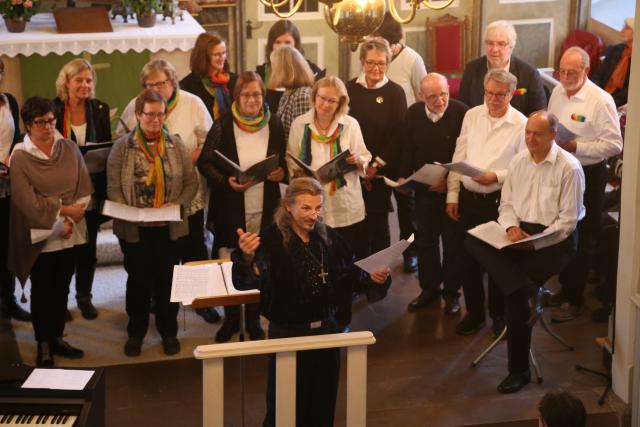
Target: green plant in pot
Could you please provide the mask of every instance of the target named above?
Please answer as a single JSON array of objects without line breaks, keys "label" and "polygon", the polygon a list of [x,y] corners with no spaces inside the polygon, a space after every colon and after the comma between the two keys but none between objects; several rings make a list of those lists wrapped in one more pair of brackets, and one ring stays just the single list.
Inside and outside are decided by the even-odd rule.
[{"label": "green plant in pot", "polygon": [[136,19],[141,27],[153,27],[156,22],[156,13],[162,12],[162,0],[125,0],[125,2],[136,15]]},{"label": "green plant in pot", "polygon": [[40,0],[0,0],[0,15],[3,16],[8,32],[23,32],[25,28],[26,24],[37,11],[40,5]]}]

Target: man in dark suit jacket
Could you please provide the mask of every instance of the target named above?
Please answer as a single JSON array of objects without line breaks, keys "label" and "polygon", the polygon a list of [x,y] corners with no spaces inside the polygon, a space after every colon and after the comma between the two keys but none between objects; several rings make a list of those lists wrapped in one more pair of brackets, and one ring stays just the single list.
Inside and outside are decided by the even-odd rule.
[{"label": "man in dark suit jacket", "polygon": [[484,36],[484,43],[486,54],[467,63],[464,72],[459,92],[458,99],[471,108],[484,103],[484,77],[489,69],[504,68],[517,77],[518,81],[517,87],[510,104],[526,116],[536,111],[546,108],[547,102],[542,81],[536,68],[512,53],[516,45],[517,35],[513,26],[505,21],[494,21],[487,26]]},{"label": "man in dark suit jacket", "polygon": [[[633,42],[634,20],[633,16],[625,19],[625,24],[620,33],[623,43],[613,45],[608,47],[604,54],[605,58],[602,63],[591,76],[591,80],[597,85],[612,95],[616,106],[617,107],[627,104],[630,74],[631,56],[631,50]],[[620,77],[625,76],[623,80],[617,81],[614,72],[619,66],[622,67]]]}]

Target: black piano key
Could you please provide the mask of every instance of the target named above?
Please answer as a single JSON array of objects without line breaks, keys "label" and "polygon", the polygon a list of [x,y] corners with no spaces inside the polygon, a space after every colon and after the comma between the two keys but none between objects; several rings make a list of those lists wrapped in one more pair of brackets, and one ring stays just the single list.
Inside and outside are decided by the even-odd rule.
[{"label": "black piano key", "polygon": [[34,415],[29,415],[26,420],[25,423],[27,424],[31,423],[32,419],[33,419]]},{"label": "black piano key", "polygon": [[68,420],[69,416],[67,415],[65,415],[63,419],[63,420],[62,424],[66,424]]},{"label": "black piano key", "polygon": [[16,424],[20,424],[21,423],[24,416],[25,415],[18,415],[18,416],[15,422]]},{"label": "black piano key", "polygon": [[0,416],[0,423],[4,423],[5,419],[8,418],[9,415],[8,414],[4,414],[4,416],[3,414],[1,418]]},{"label": "black piano key", "polygon": [[49,420],[51,416],[47,414],[45,414],[42,419],[41,424],[45,424],[48,423]]}]

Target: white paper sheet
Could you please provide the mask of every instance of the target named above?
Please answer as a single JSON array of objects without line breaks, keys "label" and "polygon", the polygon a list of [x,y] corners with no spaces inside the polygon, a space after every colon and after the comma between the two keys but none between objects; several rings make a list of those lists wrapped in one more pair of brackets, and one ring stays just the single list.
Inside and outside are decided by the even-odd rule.
[{"label": "white paper sheet", "polygon": [[106,200],[103,206],[102,213],[107,216],[120,219],[131,222],[156,222],[177,221],[181,220],[179,205],[172,205],[168,207],[156,208],[138,208]]},{"label": "white paper sheet", "polygon": [[56,369],[39,369],[35,368],[31,373],[22,386],[22,388],[38,388],[64,390],[83,390],[94,374],[95,370],[78,370]]},{"label": "white paper sheet", "polygon": [[413,234],[406,240],[402,239],[389,247],[356,262],[355,265],[370,274],[390,266],[408,247],[414,240],[414,236]]},{"label": "white paper sheet", "polygon": [[225,283],[226,288],[229,295],[240,294],[259,294],[259,290],[255,289],[247,290],[240,290],[236,289],[233,283],[232,278],[232,271],[233,263],[229,261],[219,264],[222,271],[223,276]]},{"label": "white paper sheet", "polygon": [[507,238],[507,234],[503,227],[496,221],[491,221],[477,226],[469,230],[468,233],[475,237],[496,248],[497,249],[501,249],[505,247],[531,241],[537,240],[543,237],[548,236],[554,233],[553,231],[547,230],[516,242],[512,242]]},{"label": "white paper sheet", "polygon": [[170,302],[179,302],[185,305],[191,305],[194,299],[201,297],[205,297],[222,295],[226,295],[227,291],[224,282],[221,271],[218,264],[212,263],[211,264],[197,265],[192,266],[178,265],[174,267]]},{"label": "white paper sheet", "polygon": [[64,218],[59,218],[53,225],[52,229],[31,229],[30,231],[31,243],[34,244],[46,240],[53,235],[60,236],[64,233]]},{"label": "white paper sheet", "polygon": [[466,162],[462,161],[463,162],[459,162],[443,164],[436,162],[435,164],[443,167],[447,169],[458,173],[462,175],[469,176],[473,178],[474,177],[482,175],[486,173],[486,171],[475,167]]}]

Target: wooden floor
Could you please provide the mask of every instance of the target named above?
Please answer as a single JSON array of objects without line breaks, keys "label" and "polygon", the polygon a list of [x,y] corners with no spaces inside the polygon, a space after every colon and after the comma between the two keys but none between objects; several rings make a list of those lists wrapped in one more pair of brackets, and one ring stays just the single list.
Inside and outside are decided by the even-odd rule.
[{"label": "wooden floor", "polygon": [[[602,370],[601,352],[594,342],[594,337],[606,335],[606,325],[591,323],[589,312],[576,321],[553,327],[576,347],[575,351],[568,351],[548,336],[539,325],[535,327],[533,341],[544,378],[543,384],[531,384],[515,395],[500,395],[495,387],[506,374],[506,343],[501,343],[476,369],[469,366],[477,353],[491,341],[491,334],[488,328],[471,337],[458,337],[453,330],[459,318],[444,317],[441,307],[433,306],[417,313],[408,313],[405,306],[418,293],[417,276],[404,274],[399,266],[393,271],[394,281],[389,297],[372,305],[361,299],[355,302],[353,330],[371,330],[378,341],[368,349],[368,426],[465,426],[469,425],[536,426],[536,404],[546,391],[559,387],[569,390],[581,398],[590,414],[589,426],[617,426],[621,403],[614,395],[601,407],[595,403],[605,384],[604,379],[573,369],[576,363]],[[201,426],[201,366],[199,361],[188,359],[168,362],[114,366],[106,369],[107,399],[107,427],[122,427],[143,425],[166,426]],[[245,426],[259,426],[264,415],[265,357],[248,357],[244,363],[246,375],[246,394]],[[225,365],[225,426],[241,426],[240,395],[240,359],[230,359]],[[0,361],[18,361],[9,323],[0,323]],[[335,425],[344,425],[345,409],[344,363]]]}]

